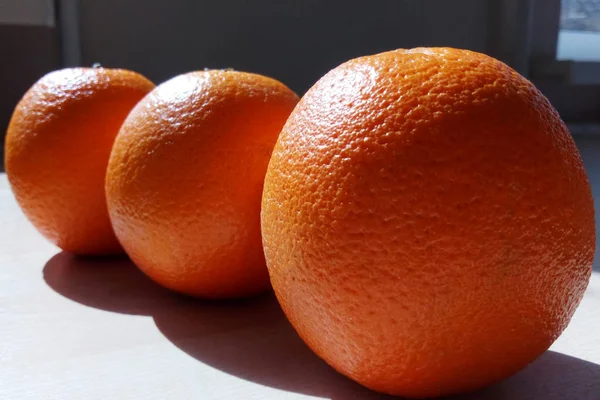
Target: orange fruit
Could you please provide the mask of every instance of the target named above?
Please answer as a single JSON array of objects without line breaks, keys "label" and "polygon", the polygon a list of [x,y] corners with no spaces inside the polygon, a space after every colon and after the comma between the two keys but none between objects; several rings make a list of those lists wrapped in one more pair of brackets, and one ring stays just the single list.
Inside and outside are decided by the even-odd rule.
[{"label": "orange fruit", "polygon": [[110,216],[117,236],[134,263],[153,280],[166,287],[185,294],[209,298],[225,298],[252,295],[270,287],[261,244],[260,223],[260,204],[264,177],[273,146],[282,127],[298,100],[297,96],[283,84],[273,79],[255,74],[232,71],[212,70],[180,75],[160,85],[135,107],[123,125],[115,141],[107,172],[106,189]]},{"label": "orange fruit", "polygon": [[69,68],[51,72],[43,77],[32,86],[16,106],[7,130],[5,145],[5,166],[10,184],[17,200],[24,213],[43,236],[64,250],[79,254],[102,254],[123,252],[113,232],[108,215],[104,190],[104,178],[113,141],[124,119],[136,103],[154,87],[153,83],[137,73],[119,69],[95,68]]},{"label": "orange fruit", "polygon": [[594,212],[591,191],[580,157],[568,130],[548,101],[531,83],[498,60],[473,52],[442,47],[395,51],[354,59],[330,71],[309,90],[290,116],[278,140],[266,174],[262,204],[262,229],[264,248],[271,281],[282,308],[302,339],[323,359],[341,373],[376,391],[412,397],[437,396],[473,390],[504,378],[525,366],[547,349],[567,325],[588,284],[595,247]]}]

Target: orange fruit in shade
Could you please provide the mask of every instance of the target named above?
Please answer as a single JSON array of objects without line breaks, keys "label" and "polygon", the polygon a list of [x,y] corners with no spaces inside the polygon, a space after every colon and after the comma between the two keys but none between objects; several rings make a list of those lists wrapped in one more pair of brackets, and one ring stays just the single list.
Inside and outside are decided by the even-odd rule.
[{"label": "orange fruit in shade", "polygon": [[223,298],[247,296],[266,290],[270,285],[261,244],[260,223],[260,206],[264,177],[272,149],[285,122],[298,100],[297,96],[283,84],[266,76],[234,71],[211,70],[180,75],[160,85],[135,107],[123,125],[115,141],[107,172],[106,189],[110,216],[117,236],[134,263],[153,280],[166,287],[185,294],[209,298]]},{"label": "orange fruit in shade", "polygon": [[79,254],[102,254],[123,252],[112,230],[107,210],[104,188],[104,178],[113,141],[122,123],[135,104],[154,87],[153,83],[139,74],[127,70],[100,68],[68,68],[49,73],[34,84],[16,106],[8,127],[5,144],[5,167],[11,187],[18,202],[24,213],[38,230],[50,241],[64,250]]},{"label": "orange fruit in shade", "polygon": [[546,98],[528,81],[500,61],[475,52],[444,48],[393,51],[352,60],[330,71],[311,88],[291,114],[277,142],[266,175],[262,205],[262,229],[264,248],[272,285],[286,315],[305,342],[334,369],[376,391],[411,397],[437,396],[474,390],[515,373],[544,352],[563,331],[580,301],[590,276],[595,247],[594,210],[590,187],[580,156],[566,127]]}]

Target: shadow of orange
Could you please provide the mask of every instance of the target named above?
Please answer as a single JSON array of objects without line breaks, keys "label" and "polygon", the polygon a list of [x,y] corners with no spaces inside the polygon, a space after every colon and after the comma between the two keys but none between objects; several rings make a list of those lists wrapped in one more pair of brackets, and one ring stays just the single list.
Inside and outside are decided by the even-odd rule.
[{"label": "shadow of orange", "polygon": [[76,302],[92,307],[104,310],[127,314],[146,315],[152,315],[158,308],[167,307],[174,302],[177,295],[157,285],[143,274],[130,260],[123,256],[99,257],[86,257],[76,256],[66,252],[61,252],[52,257],[46,264],[43,270],[43,277],[47,284],[56,292]]},{"label": "shadow of orange", "polygon": [[[333,399],[385,399],[392,398],[368,390],[337,373],[309,350],[289,324],[272,293],[250,299],[218,302],[197,300],[172,293],[148,280],[129,260],[105,258],[79,258],[66,253],[60,253],[48,261],[44,269],[44,277],[49,286],[65,297],[88,306],[119,313],[151,316],[164,336],[181,350],[203,363],[246,380],[287,391]],[[533,399],[556,400],[561,399],[600,400],[600,365],[554,352],[548,351],[524,370],[503,382],[472,394],[450,397],[454,400],[526,400]]]}]

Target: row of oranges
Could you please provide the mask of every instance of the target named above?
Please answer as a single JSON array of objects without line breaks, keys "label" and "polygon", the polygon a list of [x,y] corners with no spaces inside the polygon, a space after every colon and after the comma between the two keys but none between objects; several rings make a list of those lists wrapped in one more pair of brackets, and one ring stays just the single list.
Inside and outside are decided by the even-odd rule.
[{"label": "row of oranges", "polygon": [[44,236],[65,250],[80,254],[104,254],[125,251],[137,266],[159,284],[188,295],[215,298],[248,296],[268,289],[271,284],[288,319],[310,347],[338,371],[377,391],[415,397],[442,395],[476,389],[515,373],[546,350],[568,323],[588,283],[595,246],[593,200],[581,159],[568,131],[548,101],[531,83],[497,60],[469,51],[437,48],[394,51],[348,61],[325,75],[300,99],[281,82],[256,74],[218,70],[194,72],[173,78],[157,87],[135,72],[99,68],[62,70],[46,75],[30,89],[15,109],[6,137],[6,168],[15,196],[27,216]]}]

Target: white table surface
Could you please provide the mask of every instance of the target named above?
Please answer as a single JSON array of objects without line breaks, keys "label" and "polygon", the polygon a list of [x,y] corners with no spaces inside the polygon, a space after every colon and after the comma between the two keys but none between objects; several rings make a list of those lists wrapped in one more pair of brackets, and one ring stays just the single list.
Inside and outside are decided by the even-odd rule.
[{"label": "white table surface", "polygon": [[[45,241],[25,219],[16,204],[2,173],[0,180],[0,400],[141,399],[203,399],[385,399],[389,398],[363,388],[333,371],[304,345],[289,325],[272,296],[239,302],[215,303],[187,299],[168,292],[153,284],[124,259],[79,259],[60,251]],[[567,329],[550,350],[527,368],[510,379],[479,392],[455,399],[545,399],[600,400],[600,263],[597,263],[584,299]],[[579,141],[592,180],[600,195],[600,140]]]}]

